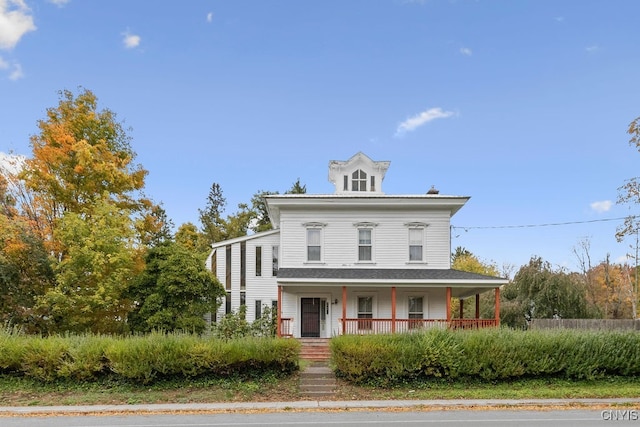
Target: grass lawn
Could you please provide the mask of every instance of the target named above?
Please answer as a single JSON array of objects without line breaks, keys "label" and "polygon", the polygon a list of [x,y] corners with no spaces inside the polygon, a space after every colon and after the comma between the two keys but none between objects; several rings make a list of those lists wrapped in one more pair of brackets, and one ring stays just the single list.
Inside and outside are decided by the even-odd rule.
[{"label": "grass lawn", "polygon": [[[105,381],[98,383],[65,383],[45,384],[28,379],[8,376],[0,376],[0,406],[34,406],[112,404],[234,402],[251,401],[294,401],[307,399],[298,393],[298,376],[294,375],[286,378],[269,378],[264,380],[202,379],[189,382],[168,381],[146,386]],[[444,380],[412,383],[390,388],[356,386],[339,380],[334,400],[437,399],[500,399],[583,398],[640,398],[640,378],[625,378],[617,377],[590,381],[571,381],[563,379],[534,379],[492,383],[476,381],[461,381],[449,382]]]}]

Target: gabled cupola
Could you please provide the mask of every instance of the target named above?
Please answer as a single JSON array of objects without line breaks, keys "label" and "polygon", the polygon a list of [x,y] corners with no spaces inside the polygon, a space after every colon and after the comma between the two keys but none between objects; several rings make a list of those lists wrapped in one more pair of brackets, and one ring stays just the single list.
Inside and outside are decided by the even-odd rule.
[{"label": "gabled cupola", "polygon": [[334,160],[329,162],[329,181],[335,185],[335,194],[341,194],[360,195],[383,194],[382,187],[382,182],[390,163],[389,161],[374,161],[361,152],[359,152],[346,161],[340,161]]}]

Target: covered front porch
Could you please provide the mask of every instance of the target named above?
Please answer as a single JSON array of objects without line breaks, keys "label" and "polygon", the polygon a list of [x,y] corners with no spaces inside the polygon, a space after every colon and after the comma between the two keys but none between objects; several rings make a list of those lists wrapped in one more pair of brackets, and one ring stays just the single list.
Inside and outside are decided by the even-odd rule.
[{"label": "covered front porch", "polygon": [[[278,326],[277,330],[278,336],[291,337],[329,338],[333,336],[345,334],[375,334],[409,332],[433,328],[473,329],[499,326],[500,300],[500,289],[501,281],[489,281],[482,283],[474,283],[445,286],[436,283],[418,285],[414,283],[402,283],[390,286],[377,283],[355,283],[338,285],[334,283],[287,283],[278,285]],[[494,292],[495,298],[492,318],[480,318],[480,294],[485,292]],[[475,304],[475,317],[464,318],[465,303]],[[459,310],[457,319],[452,312],[452,303],[455,299],[459,300]]]}]

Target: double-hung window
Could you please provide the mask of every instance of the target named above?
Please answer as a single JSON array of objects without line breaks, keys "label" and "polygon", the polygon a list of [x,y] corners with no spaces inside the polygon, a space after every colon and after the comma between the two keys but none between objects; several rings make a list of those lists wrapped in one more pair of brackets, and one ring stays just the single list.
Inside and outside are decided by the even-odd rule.
[{"label": "double-hung window", "polygon": [[409,230],[409,262],[424,262],[424,227],[410,227]]},{"label": "double-hung window", "polygon": [[408,307],[409,329],[420,327],[422,322],[417,319],[424,319],[424,301],[422,296],[409,296],[408,301]]},{"label": "double-hung window", "polygon": [[312,262],[317,262],[321,261],[322,237],[322,228],[307,228],[307,261]]},{"label": "double-hung window", "polygon": [[368,320],[358,320],[358,329],[365,330],[372,330],[372,324],[373,312],[373,296],[361,296],[357,298],[358,304],[358,319],[370,319]]},{"label": "double-hung window", "polygon": [[372,261],[372,228],[358,228],[358,261]]}]

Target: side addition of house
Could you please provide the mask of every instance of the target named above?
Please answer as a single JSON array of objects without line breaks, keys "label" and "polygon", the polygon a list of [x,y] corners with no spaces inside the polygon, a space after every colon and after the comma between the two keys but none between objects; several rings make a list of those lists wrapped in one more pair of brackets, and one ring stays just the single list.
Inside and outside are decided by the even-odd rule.
[{"label": "side addition of house", "polygon": [[[273,230],[214,244],[207,262],[227,291],[226,300],[216,315],[218,319],[245,304],[248,321],[260,318],[265,305],[277,310],[278,334],[282,336],[327,338],[341,334],[386,333],[433,327],[483,327],[499,325],[499,289],[508,280],[451,269],[450,219],[468,201],[469,197],[442,195],[432,189],[427,194],[407,195],[386,195],[381,188],[390,161],[372,161],[364,153],[358,153],[346,161],[330,161],[328,178],[335,186],[334,194],[298,194],[270,195],[265,198]],[[471,319],[453,319],[450,307],[452,298],[476,300],[476,316]],[[495,317],[488,319],[479,319],[479,294],[487,291],[496,292]]]}]

